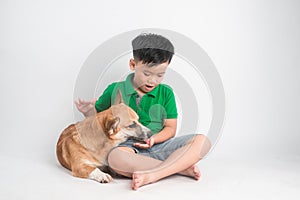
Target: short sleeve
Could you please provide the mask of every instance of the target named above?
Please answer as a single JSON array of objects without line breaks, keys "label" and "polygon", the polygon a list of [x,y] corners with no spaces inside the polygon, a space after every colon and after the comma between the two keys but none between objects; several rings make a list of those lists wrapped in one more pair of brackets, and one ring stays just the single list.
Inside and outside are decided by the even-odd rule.
[{"label": "short sleeve", "polygon": [[95,108],[97,112],[101,112],[107,109],[111,106],[112,98],[112,94],[114,90],[115,86],[115,83],[111,84],[105,89],[103,93],[98,99],[95,104]]},{"label": "short sleeve", "polygon": [[166,119],[173,119],[178,117],[177,108],[176,103],[175,96],[172,89],[168,86],[166,87],[165,96],[165,101],[164,106],[166,113]]}]

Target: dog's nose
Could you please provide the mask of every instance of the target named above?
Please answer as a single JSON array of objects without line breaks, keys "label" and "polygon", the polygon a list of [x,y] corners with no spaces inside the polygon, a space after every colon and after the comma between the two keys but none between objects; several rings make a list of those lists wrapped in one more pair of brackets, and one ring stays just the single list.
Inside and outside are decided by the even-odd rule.
[{"label": "dog's nose", "polygon": [[147,131],[147,136],[149,139],[152,135],[152,131]]}]

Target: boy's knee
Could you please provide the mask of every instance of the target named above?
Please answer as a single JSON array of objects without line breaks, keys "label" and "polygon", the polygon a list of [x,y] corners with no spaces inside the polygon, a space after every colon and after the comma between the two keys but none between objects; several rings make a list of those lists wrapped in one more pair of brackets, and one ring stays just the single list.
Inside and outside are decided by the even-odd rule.
[{"label": "boy's knee", "polygon": [[118,174],[128,177],[131,177],[131,173],[129,173],[130,160],[128,158],[128,154],[135,153],[134,150],[128,147],[117,147],[110,151],[110,152],[107,157],[107,163],[111,171]]},{"label": "boy's knee", "polygon": [[196,138],[201,141],[208,143],[209,146],[211,146],[211,143],[209,139],[206,135],[202,134],[196,134]]},{"label": "boy's knee", "polygon": [[131,148],[126,146],[121,146],[116,148],[114,148],[122,151],[130,152],[131,153],[135,153],[134,149]]},{"label": "boy's knee", "polygon": [[195,142],[199,143],[200,147],[201,145],[200,153],[201,157],[203,157],[208,153],[211,148],[211,143],[209,139],[206,135],[200,134],[196,134],[195,138],[194,139]]},{"label": "boy's knee", "polygon": [[128,147],[117,147],[110,151],[110,152],[107,157],[107,161],[109,166],[112,166],[117,164],[121,160],[127,157],[125,154],[130,153],[135,153],[135,152],[132,148]]}]

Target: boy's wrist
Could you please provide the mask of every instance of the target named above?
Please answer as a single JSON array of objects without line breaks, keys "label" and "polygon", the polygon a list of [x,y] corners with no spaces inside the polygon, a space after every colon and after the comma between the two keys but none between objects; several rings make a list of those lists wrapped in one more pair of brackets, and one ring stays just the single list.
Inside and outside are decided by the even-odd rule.
[{"label": "boy's wrist", "polygon": [[152,142],[151,141],[152,145],[152,146],[157,143],[155,141],[155,136],[153,136],[155,135],[151,136]]},{"label": "boy's wrist", "polygon": [[83,113],[85,117],[88,117],[93,115],[96,114],[96,110],[93,108],[90,109],[90,110],[84,113]]}]

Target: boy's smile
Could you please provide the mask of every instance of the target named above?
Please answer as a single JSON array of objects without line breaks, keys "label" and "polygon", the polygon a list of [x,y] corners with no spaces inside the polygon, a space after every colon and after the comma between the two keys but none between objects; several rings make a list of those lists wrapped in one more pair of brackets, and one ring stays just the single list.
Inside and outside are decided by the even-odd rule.
[{"label": "boy's smile", "polygon": [[159,84],[160,84],[163,79],[167,69],[169,62],[162,63],[157,65],[151,66],[142,63],[142,61],[137,62],[132,59],[131,59],[129,63],[130,67],[131,70],[135,70],[134,76],[132,82],[133,85],[135,90],[141,95],[142,95],[151,91]]}]

